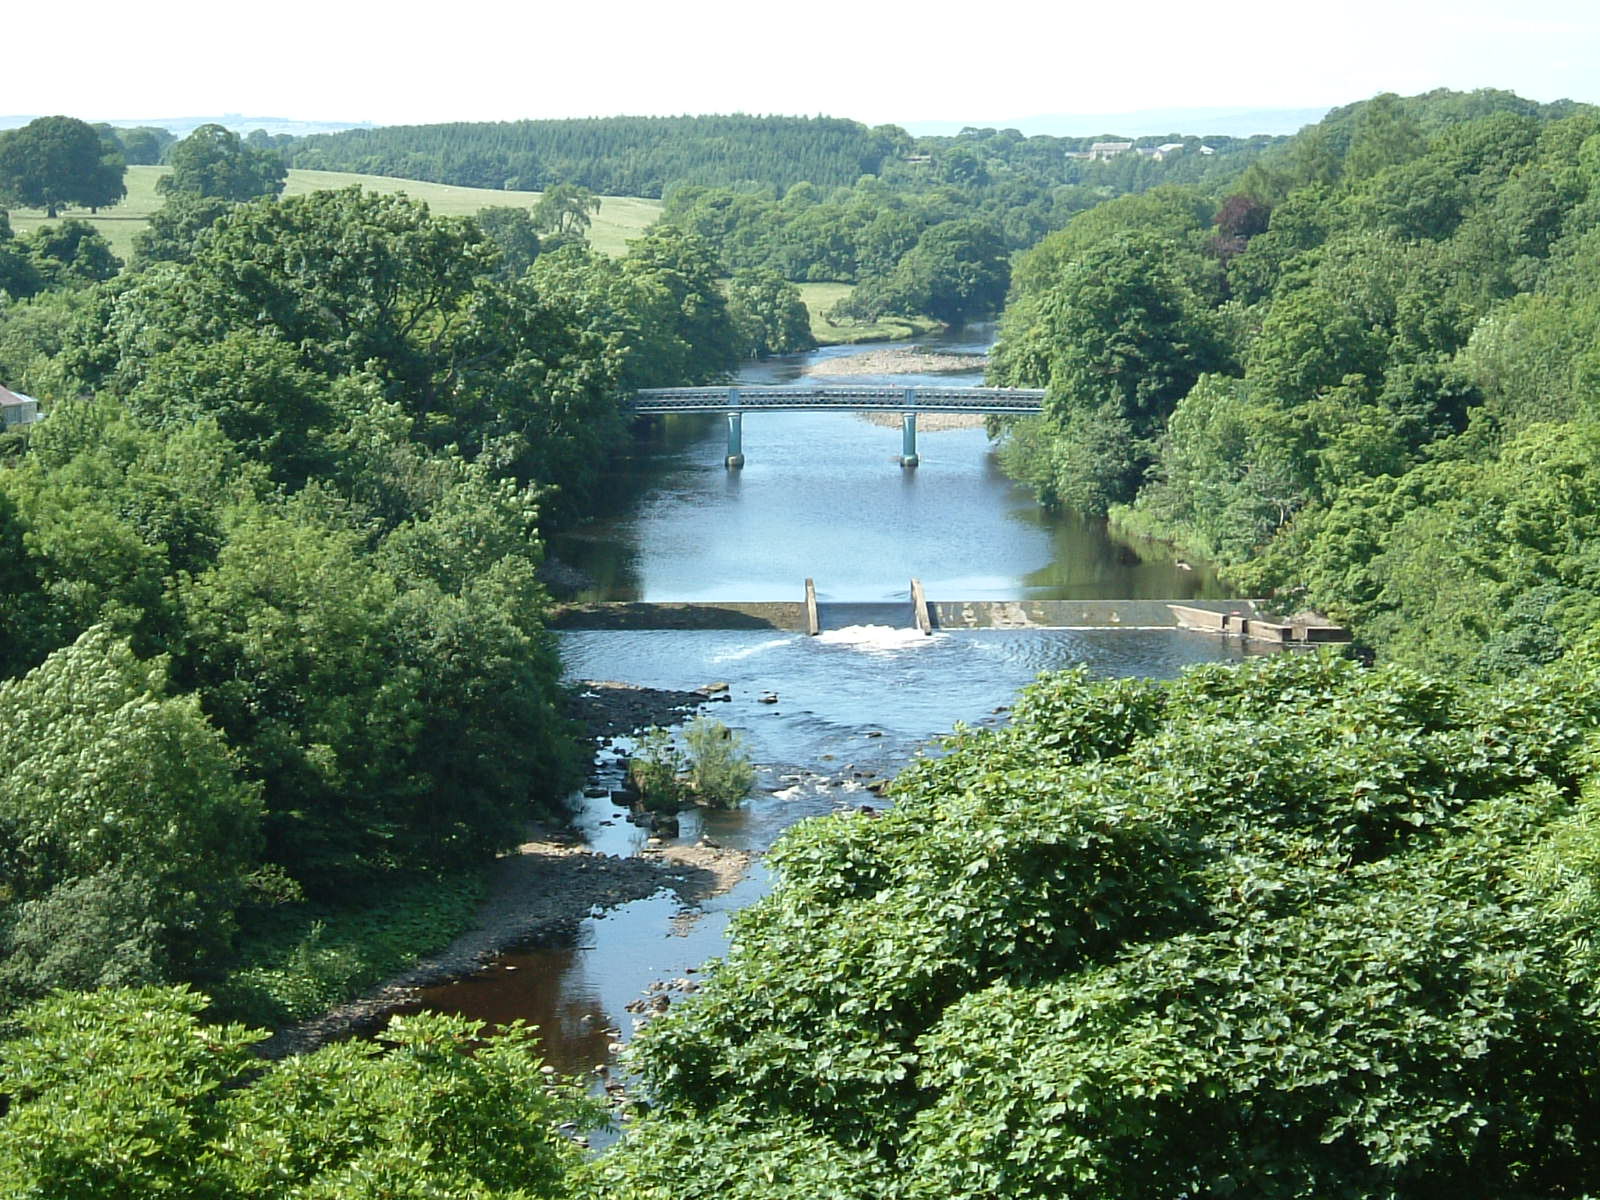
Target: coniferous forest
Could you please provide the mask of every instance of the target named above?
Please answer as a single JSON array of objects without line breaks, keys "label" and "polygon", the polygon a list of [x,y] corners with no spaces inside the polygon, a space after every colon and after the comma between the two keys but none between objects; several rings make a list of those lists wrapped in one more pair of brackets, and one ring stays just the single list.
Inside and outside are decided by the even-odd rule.
[{"label": "coniferous forest", "polygon": [[[43,401],[46,419],[0,439],[0,1197],[843,1197],[1577,1197],[1600,1194],[1600,966],[1592,947],[1600,876],[1600,110],[1488,92],[1373,97],[1295,135],[1090,163],[1056,140],[983,130],[923,141],[841,120],[683,118],[355,131],[273,146],[216,132],[165,147],[176,183],[129,265],[72,214],[21,237],[0,221],[0,382]],[[1216,563],[1242,592],[1347,622],[1357,649],[1196,667],[1170,683],[1044,675],[998,729],[962,729],[890,784],[891,809],[803,821],[773,850],[774,891],[735,919],[729,952],[630,1052],[648,1102],[617,1147],[585,1157],[572,1139],[605,1120],[601,1108],[542,1068],[535,1036],[433,1016],[397,1020],[385,1035],[268,1063],[253,1053],[268,1031],[341,1002],[470,918],[488,862],[583,778],[540,572],[545,539],[592,509],[599,449],[624,433],[618,402],[632,387],[721,379],[742,357],[796,344],[794,282],[851,281],[853,313],[915,312],[951,322],[1000,311],[993,381],[1049,389],[1045,415],[995,429],[1003,465],[1043,498]],[[283,162],[505,186],[569,185],[542,225],[500,209],[470,220],[355,188],[280,199]],[[665,218],[615,260],[583,245],[589,191],[665,195]],[[98,179],[132,154],[101,133],[84,142]]]}]

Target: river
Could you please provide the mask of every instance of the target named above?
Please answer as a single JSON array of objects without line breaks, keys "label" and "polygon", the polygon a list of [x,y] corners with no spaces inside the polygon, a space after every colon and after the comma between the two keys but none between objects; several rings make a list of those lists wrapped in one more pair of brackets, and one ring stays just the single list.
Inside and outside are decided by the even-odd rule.
[{"label": "river", "polygon": [[[610,510],[556,546],[559,556],[595,579],[588,598],[662,600],[795,600],[809,575],[825,601],[903,601],[916,574],[933,600],[1178,598],[1224,594],[1202,565],[1190,570],[1108,534],[1102,524],[1047,513],[1001,474],[981,428],[921,433],[919,468],[898,466],[900,431],[849,413],[758,413],[744,420],[745,468],[723,468],[724,431],[720,417],[660,418],[604,484]],[[578,631],[561,634],[566,671],[574,679],[615,679],[676,690],[725,681],[732,698],[709,711],[747,737],[761,770],[754,796],[736,811],[685,813],[680,837],[760,852],[794,821],[877,800],[863,785],[892,772],[956,725],[998,722],[1017,691],[1042,670],[1081,664],[1099,676],[1170,677],[1191,663],[1235,657],[1238,645],[1197,633],[1106,629],[1091,631],[981,630],[921,634],[866,620],[813,638],[774,631]],[[425,1004],[500,1022],[517,1016],[541,1026],[548,1058],[560,1071],[585,1071],[607,1061],[612,1028],[631,1033],[629,1006],[655,981],[684,977],[722,950],[729,915],[761,896],[770,882],[758,859],[741,884],[686,915],[666,893],[582,921],[573,943],[508,955],[479,976],[427,992]],[[576,826],[596,852],[638,853],[647,837],[603,796],[577,799]],[[870,347],[849,347],[751,365],[740,376],[746,384],[788,382]],[[955,376],[849,376],[849,382],[980,383],[977,370]],[[973,354],[986,348],[989,330],[943,339],[942,351]]]}]

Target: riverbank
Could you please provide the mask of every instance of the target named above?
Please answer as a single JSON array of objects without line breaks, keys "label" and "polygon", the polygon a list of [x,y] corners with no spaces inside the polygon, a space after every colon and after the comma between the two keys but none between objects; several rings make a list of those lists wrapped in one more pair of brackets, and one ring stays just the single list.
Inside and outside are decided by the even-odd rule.
[{"label": "riverbank", "polygon": [[[571,827],[544,825],[531,828],[527,840],[495,861],[489,873],[485,896],[469,926],[442,948],[421,955],[408,966],[345,1003],[279,1030],[258,1048],[263,1057],[279,1058],[312,1050],[325,1043],[377,1031],[394,1014],[416,1008],[421,990],[472,976],[503,954],[522,948],[570,940],[581,921],[606,910],[667,892],[681,908],[679,922],[688,925],[703,902],[730,890],[745,876],[754,854],[707,842],[685,844],[651,841],[640,853],[624,856],[591,851]],[[613,740],[652,726],[676,724],[720,694],[713,685],[693,691],[645,687],[617,681],[583,680],[574,685],[568,714],[580,724],[598,762]]]},{"label": "riverbank", "polygon": [[[920,433],[932,433],[985,427],[985,415],[973,413],[939,413],[925,412],[917,414],[917,428]],[[903,419],[901,414],[877,411],[872,411],[858,414],[872,425],[888,428],[901,428]]]},{"label": "riverbank", "polygon": [[852,290],[853,284],[837,282],[804,282],[796,284],[807,307],[812,335],[819,347],[887,341],[901,341],[934,333],[944,328],[941,323],[931,318],[915,316],[886,316],[874,321],[834,321],[827,315],[836,304]]},{"label": "riverbank", "polygon": [[987,369],[988,356],[943,353],[918,346],[891,347],[817,361],[807,365],[803,373],[808,376],[841,377],[869,375],[960,374]]},{"label": "riverbank", "polygon": [[571,831],[547,829],[496,861],[486,899],[473,926],[441,950],[431,954],[352,1001],[278,1032],[258,1048],[263,1057],[276,1058],[306,1052],[323,1044],[380,1029],[393,1014],[416,1006],[419,990],[475,974],[500,955],[519,948],[570,938],[580,921],[600,911],[669,891],[686,912],[733,887],[744,876],[752,857],[749,853],[705,844],[650,847],[643,855],[625,858],[596,853],[578,845]]}]

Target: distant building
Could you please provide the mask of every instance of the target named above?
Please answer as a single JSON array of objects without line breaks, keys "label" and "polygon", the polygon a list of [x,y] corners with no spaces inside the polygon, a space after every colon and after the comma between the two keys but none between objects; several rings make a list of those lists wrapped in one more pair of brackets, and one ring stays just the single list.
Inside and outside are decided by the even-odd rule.
[{"label": "distant building", "polygon": [[1091,145],[1088,156],[1092,160],[1101,161],[1108,160],[1133,149],[1133,142],[1098,142]]},{"label": "distant building", "polygon": [[1135,151],[1139,156],[1149,158],[1155,161],[1162,161],[1169,156],[1183,151],[1187,148],[1184,143],[1166,143],[1155,147],[1138,147]]},{"label": "distant building", "polygon": [[34,423],[40,419],[39,402],[34,398],[11,391],[0,385],[0,428],[7,430]]}]

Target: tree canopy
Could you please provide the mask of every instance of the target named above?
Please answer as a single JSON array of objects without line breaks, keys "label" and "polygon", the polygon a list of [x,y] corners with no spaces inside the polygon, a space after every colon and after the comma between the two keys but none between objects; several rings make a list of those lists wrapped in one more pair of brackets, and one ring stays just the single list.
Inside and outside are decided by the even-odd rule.
[{"label": "tree canopy", "polygon": [[206,123],[172,147],[169,157],[171,171],[157,182],[157,190],[168,196],[183,194],[239,202],[262,196],[276,196],[283,188],[287,169],[275,152],[258,150],[245,144],[238,135],[219,125]]},{"label": "tree canopy", "polygon": [[774,849],[778,889],[736,920],[731,949],[699,992],[642,1032],[634,1055],[652,1093],[653,1114],[595,1168],[600,1194],[624,1197],[824,1194],[869,1200],[933,1197],[1147,1197],[1234,1192],[1273,1197],[1585,1194],[1600,1180],[1585,1133],[1596,1114],[1592,863],[1600,829],[1589,766],[1599,718],[1589,658],[1516,689],[1484,690],[1318,656],[1195,668],[1171,685],[1047,675],[1024,694],[1007,729],[964,732],[895,781],[893,811],[805,821]]},{"label": "tree canopy", "polygon": [[125,194],[125,166],[120,156],[107,153],[97,130],[83,121],[63,116],[41,117],[16,130],[0,133],[0,200],[45,210],[54,219],[61,208],[73,205],[95,209],[116,204]]}]

